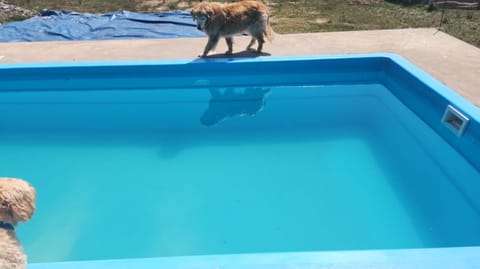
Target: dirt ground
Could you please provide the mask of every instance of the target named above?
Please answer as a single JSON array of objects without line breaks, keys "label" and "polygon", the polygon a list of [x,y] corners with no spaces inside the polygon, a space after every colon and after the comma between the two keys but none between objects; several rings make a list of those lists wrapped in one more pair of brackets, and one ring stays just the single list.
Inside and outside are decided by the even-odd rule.
[{"label": "dirt ground", "polygon": [[191,1],[168,0],[147,0],[145,1],[141,1],[138,5],[137,9],[140,10],[145,10],[151,12],[159,12],[180,9],[178,10],[183,10],[191,8],[193,2]]}]

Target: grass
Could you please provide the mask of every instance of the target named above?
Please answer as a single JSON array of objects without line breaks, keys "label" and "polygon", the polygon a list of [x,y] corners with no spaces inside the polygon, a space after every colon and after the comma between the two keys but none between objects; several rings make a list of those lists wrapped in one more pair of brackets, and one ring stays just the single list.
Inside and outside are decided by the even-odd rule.
[{"label": "grass", "polygon": [[[382,0],[363,0],[371,2],[367,5],[361,4],[359,0],[268,0],[272,15],[272,24],[277,33],[289,33],[335,31],[364,30],[427,27],[437,27],[441,24],[441,30],[480,48],[480,10],[461,10],[447,9],[442,22],[440,24],[442,10],[437,9],[430,11],[423,5],[406,6]],[[122,10],[128,10],[142,12],[155,12],[167,9],[175,9],[179,7],[187,8],[198,1],[162,0],[153,1],[129,0],[10,0],[9,3],[23,7],[37,10],[46,9],[55,9],[72,10],[80,12],[101,13]],[[231,0],[222,0],[226,2]]]},{"label": "grass", "polygon": [[[442,10],[428,11],[427,7],[422,5],[406,6],[384,1],[377,1],[368,5],[349,4],[344,1],[332,0],[278,0],[272,7],[272,12],[274,16],[274,29],[278,32],[283,33],[306,32],[335,31],[364,30],[429,27],[439,27],[440,23]],[[480,48],[480,10],[459,10],[447,9],[442,23],[441,30]]]}]

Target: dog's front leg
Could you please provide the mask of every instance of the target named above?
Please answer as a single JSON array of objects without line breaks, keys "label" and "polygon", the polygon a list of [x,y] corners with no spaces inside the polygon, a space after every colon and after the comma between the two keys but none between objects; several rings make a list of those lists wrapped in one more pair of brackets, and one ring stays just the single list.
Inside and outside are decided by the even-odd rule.
[{"label": "dog's front leg", "polygon": [[208,42],[207,43],[205,47],[202,55],[199,56],[201,57],[206,57],[209,52],[213,49],[215,48],[218,43],[219,39],[219,35],[214,35],[216,36],[209,36]]}]

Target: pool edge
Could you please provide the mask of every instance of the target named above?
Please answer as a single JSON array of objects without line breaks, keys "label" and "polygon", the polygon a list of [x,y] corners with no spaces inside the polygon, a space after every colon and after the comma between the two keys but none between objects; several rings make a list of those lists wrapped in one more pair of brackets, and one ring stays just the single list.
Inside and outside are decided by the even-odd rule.
[{"label": "pool edge", "polygon": [[274,268],[278,269],[287,268],[334,268],[338,269],[369,268],[395,268],[399,269],[408,268],[431,268],[440,269],[444,268],[467,269],[480,268],[480,247],[456,247],[450,248],[401,249],[393,250],[334,251],[272,253],[236,254],[168,257],[88,261],[44,263],[29,264],[28,269],[46,269],[67,268],[71,269],[86,268],[96,269],[125,268],[151,269],[156,268],[196,268],[200,269],[207,268],[249,268],[253,269],[260,268]]}]

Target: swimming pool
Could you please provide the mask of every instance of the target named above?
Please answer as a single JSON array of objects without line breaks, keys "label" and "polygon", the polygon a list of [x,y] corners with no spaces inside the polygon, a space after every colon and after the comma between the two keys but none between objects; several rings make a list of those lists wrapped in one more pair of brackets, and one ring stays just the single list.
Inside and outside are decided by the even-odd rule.
[{"label": "swimming pool", "polygon": [[362,55],[152,62],[62,63],[0,66],[0,152],[0,174],[25,178],[35,185],[39,194],[36,216],[18,229],[32,268],[186,268],[293,268],[357,268],[361,265],[379,268],[426,265],[432,268],[474,267],[480,260],[480,110],[399,56],[387,54]]}]

